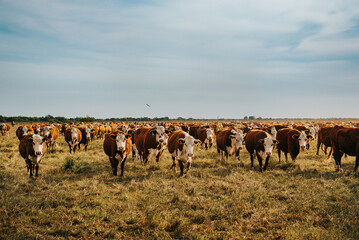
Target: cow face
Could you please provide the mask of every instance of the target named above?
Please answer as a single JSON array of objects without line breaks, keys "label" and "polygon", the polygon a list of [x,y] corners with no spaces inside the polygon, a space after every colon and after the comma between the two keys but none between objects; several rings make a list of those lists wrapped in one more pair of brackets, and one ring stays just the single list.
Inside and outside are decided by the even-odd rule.
[{"label": "cow face", "polygon": [[43,129],[43,136],[45,137],[49,137],[50,135],[50,130],[53,129],[49,126],[45,126]]},{"label": "cow face", "polygon": [[293,139],[297,139],[299,143],[299,146],[303,151],[306,147],[307,139],[306,135],[304,131],[303,130],[300,134],[296,134],[292,136]]},{"label": "cow face", "polygon": [[277,131],[275,127],[272,127],[270,133],[273,139],[276,139],[277,133]]},{"label": "cow face", "polygon": [[313,139],[315,140],[316,138],[316,131],[315,127],[309,127],[309,136]]},{"label": "cow face", "polygon": [[214,140],[214,133],[212,129],[206,129],[206,140],[207,138],[209,143],[211,146]]},{"label": "cow face", "polygon": [[278,143],[278,141],[274,139],[270,136],[268,135],[266,138],[262,139],[259,140],[259,142],[263,144],[264,150],[264,152],[266,156],[270,156],[272,153],[273,148],[274,144]]},{"label": "cow face", "polygon": [[[121,132],[116,135],[111,135],[111,137],[115,139],[116,143],[116,148],[117,152],[124,152],[125,150],[126,142],[126,138],[127,138],[125,134]],[[128,134],[127,136],[129,136]]]},{"label": "cow face", "polygon": [[78,129],[76,128],[71,128],[71,138],[73,142],[77,142]]},{"label": "cow face", "polygon": [[23,135],[24,136],[28,134],[28,128],[25,126],[22,127]]},{"label": "cow face", "polygon": [[156,126],[154,130],[150,132],[152,133],[151,134],[156,136],[156,142],[158,143],[162,143],[166,140],[166,136],[168,137],[165,131],[165,128],[162,126]]},{"label": "cow face", "polygon": [[186,134],[184,138],[181,138],[177,141],[179,141],[179,143],[183,144],[183,148],[181,152],[180,153],[179,160],[186,161],[191,161],[193,156],[193,152],[194,146],[195,144],[200,142],[200,140],[195,139],[191,136],[188,134]]},{"label": "cow face", "polygon": [[88,127],[86,127],[85,130],[86,139],[89,140],[91,139],[91,129]]},{"label": "cow face", "polygon": [[32,147],[34,151],[35,156],[42,156],[44,152],[44,146],[43,144],[46,140],[47,139],[40,136],[41,135],[33,134],[28,140],[31,145],[32,143]]},{"label": "cow face", "polygon": [[232,134],[231,136],[230,134],[231,141],[232,150],[233,149],[236,151],[242,149],[244,139],[245,135],[241,130],[238,130],[238,132],[233,131]]}]

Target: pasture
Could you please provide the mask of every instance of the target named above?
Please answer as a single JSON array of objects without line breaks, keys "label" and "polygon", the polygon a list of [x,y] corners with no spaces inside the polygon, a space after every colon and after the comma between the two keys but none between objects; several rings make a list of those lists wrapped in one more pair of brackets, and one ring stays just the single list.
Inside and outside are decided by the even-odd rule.
[{"label": "pasture", "polygon": [[245,147],[241,152],[241,163],[239,167],[233,156],[227,161],[218,161],[215,146],[207,151],[199,145],[195,147],[192,168],[184,177],[180,177],[168,168],[173,164],[167,148],[158,164],[152,155],[148,164],[144,166],[130,158],[126,162],[124,177],[112,175],[109,159],[104,153],[101,139],[94,140],[88,147],[87,151],[81,150],[71,155],[62,135],[60,135],[55,150],[48,150],[41,163],[38,178],[29,179],[25,163],[18,151],[19,140],[15,136],[16,126],[11,128],[9,137],[0,136],[0,239],[250,239],[359,239],[359,173],[353,173],[355,157],[342,158],[344,172],[336,173],[333,159],[328,160],[322,151],[319,156],[315,155],[315,143],[311,142],[311,149],[300,153],[295,163],[282,157],[282,162],[278,163],[277,150],[273,152],[267,172],[258,172],[258,163],[256,159],[254,169],[250,169],[250,159]]}]

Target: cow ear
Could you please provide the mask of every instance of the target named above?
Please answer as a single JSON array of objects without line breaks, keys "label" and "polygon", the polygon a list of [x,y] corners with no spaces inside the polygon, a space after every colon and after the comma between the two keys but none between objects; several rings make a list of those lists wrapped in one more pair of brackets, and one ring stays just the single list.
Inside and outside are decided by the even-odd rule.
[{"label": "cow ear", "polygon": [[47,137],[43,137],[42,140],[42,142],[46,142],[48,140]]},{"label": "cow ear", "polygon": [[167,130],[165,130],[166,134],[170,135],[169,134],[173,131]]},{"label": "cow ear", "polygon": [[299,134],[295,134],[291,137],[295,140],[299,138]]},{"label": "cow ear", "polygon": [[274,139],[273,138],[273,143],[276,144],[280,143],[278,142],[280,141],[278,141]]},{"label": "cow ear", "polygon": [[130,139],[132,136],[129,134],[127,134],[126,137],[126,139]]},{"label": "cow ear", "polygon": [[156,134],[156,130],[152,130],[154,131],[151,131],[151,135],[154,136]]},{"label": "cow ear", "polygon": [[264,143],[264,139],[259,139],[258,142],[262,144]]},{"label": "cow ear", "polygon": [[195,144],[197,144],[201,142],[201,141],[202,140],[196,139],[194,140]]},{"label": "cow ear", "polygon": [[313,139],[314,138],[310,135],[306,137],[309,139]]},{"label": "cow ear", "polygon": [[178,138],[178,142],[182,144],[186,143],[185,142],[185,139],[184,138],[180,138],[179,140]]},{"label": "cow ear", "polygon": [[116,139],[117,137],[117,135],[111,134],[110,136],[111,138]]}]

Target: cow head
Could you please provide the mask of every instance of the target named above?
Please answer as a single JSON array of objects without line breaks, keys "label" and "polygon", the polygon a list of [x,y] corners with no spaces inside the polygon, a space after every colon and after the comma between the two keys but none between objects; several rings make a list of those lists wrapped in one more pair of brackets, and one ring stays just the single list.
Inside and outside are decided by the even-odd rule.
[{"label": "cow head", "polygon": [[122,154],[125,150],[126,143],[126,139],[131,137],[128,133],[127,135],[123,132],[119,132],[115,135],[111,135],[111,136],[116,142],[116,151],[118,152],[122,152]]},{"label": "cow head", "polygon": [[[28,138],[28,142],[31,144],[34,151],[35,156],[40,157],[38,156],[42,156],[44,152],[44,144],[43,144],[46,140],[46,138],[41,136],[37,134],[33,134],[32,136]],[[42,158],[37,158],[37,162],[40,159]]]},{"label": "cow head", "polygon": [[208,141],[210,147],[211,147],[214,141],[214,133],[212,129],[208,128],[207,130],[206,128],[206,140],[204,141]]},{"label": "cow head", "polygon": [[45,137],[48,137],[46,138],[50,137],[50,130],[53,128],[50,126],[45,126],[43,129],[42,135]]},{"label": "cow head", "polygon": [[292,137],[293,139],[298,140],[300,149],[304,150],[306,147],[307,139],[306,134],[303,130],[300,134],[294,134]]},{"label": "cow head", "polygon": [[28,133],[28,128],[25,126],[22,127],[23,136],[27,135]]},{"label": "cow head", "polygon": [[261,139],[259,139],[259,141],[262,145],[263,143],[264,151],[264,152],[266,156],[270,156],[272,154],[273,146],[278,143],[278,141],[274,139],[268,134],[267,135],[265,138]]},{"label": "cow head", "polygon": [[243,144],[245,135],[241,130],[237,130],[239,131],[237,132],[233,130],[231,132],[232,134],[230,136],[232,149],[233,147],[236,151],[242,149]]},{"label": "cow head", "polygon": [[85,130],[85,136],[87,140],[91,140],[91,129],[88,127],[86,127]]},{"label": "cow head", "polygon": [[155,136],[156,138],[157,145],[159,143],[163,143],[165,140],[167,135],[165,131],[165,128],[162,126],[157,126],[151,131],[151,135]]},{"label": "cow head", "polygon": [[78,130],[77,128],[71,128],[70,132],[71,130],[71,138],[73,143],[77,142]]},{"label": "cow head", "polygon": [[181,138],[177,141],[181,144],[183,144],[183,148],[181,152],[179,160],[187,161],[190,160],[191,162],[193,155],[193,151],[194,145],[202,141],[199,140],[194,138],[188,134],[187,135],[186,133],[184,138]]},{"label": "cow head", "polygon": [[277,133],[277,131],[275,127],[273,126],[271,129],[270,133],[273,139],[276,139]]}]

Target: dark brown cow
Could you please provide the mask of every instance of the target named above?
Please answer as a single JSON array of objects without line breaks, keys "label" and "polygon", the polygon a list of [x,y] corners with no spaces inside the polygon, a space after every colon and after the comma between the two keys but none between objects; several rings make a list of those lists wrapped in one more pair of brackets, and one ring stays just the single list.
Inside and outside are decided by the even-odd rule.
[{"label": "dark brown cow", "polygon": [[25,126],[19,126],[16,131],[16,135],[20,141],[24,136],[25,136],[29,134],[33,134],[34,132],[33,128],[32,127],[28,125],[23,125]]},{"label": "dark brown cow", "polygon": [[163,146],[162,143],[166,141],[167,135],[163,126],[157,126],[155,127],[142,127],[137,129],[134,134],[134,144],[138,152],[140,158],[143,164],[146,164],[148,161],[149,154],[154,153],[152,154],[157,154],[156,150],[160,150]]},{"label": "dark brown cow", "polygon": [[336,170],[338,171],[342,171],[341,160],[341,159],[344,153],[350,156],[356,156],[356,162],[354,170],[355,171],[357,170],[359,163],[359,128],[351,128],[341,127],[335,126],[331,133],[331,143],[333,151],[333,156],[336,163]]},{"label": "dark brown cow", "polygon": [[71,153],[75,152],[78,145],[81,141],[82,137],[82,133],[81,132],[78,128],[74,127],[69,127],[65,132],[64,137],[65,135],[65,140],[68,144],[69,145],[70,153]]},{"label": "dark brown cow", "polygon": [[[330,147],[332,147],[331,142],[331,136],[336,133],[337,130],[344,127],[340,126],[323,126],[318,130],[317,149],[317,153],[315,154],[319,155],[319,148],[322,148],[322,149],[326,155],[327,153],[327,148]],[[328,155],[328,159],[330,158],[333,149],[331,148],[331,149]],[[324,146],[324,151],[323,149],[323,144]]]},{"label": "dark brown cow", "polygon": [[228,161],[228,157],[234,155],[235,153],[235,157],[238,161],[239,164],[240,162],[240,151],[242,148],[243,143],[245,135],[240,129],[236,131],[234,129],[230,129],[226,128],[228,129],[223,129],[217,132],[216,139],[218,158],[219,162],[223,157],[223,153],[226,157],[227,162]]},{"label": "dark brown cow", "polygon": [[[175,173],[176,171],[176,160],[179,164],[180,168],[180,176],[182,176],[186,173],[187,173],[191,166],[193,154],[193,149],[195,144],[201,142],[201,141],[196,139],[188,134],[187,132],[181,130],[172,132],[168,140],[168,150],[170,153],[172,157],[173,163],[170,169],[174,168]],[[185,171],[184,170],[184,165],[187,164]]]},{"label": "dark brown cow", "polygon": [[29,173],[29,177],[33,176],[34,169],[35,171],[35,175],[37,178],[38,174],[39,165],[45,153],[46,147],[46,143],[45,145],[46,138],[41,137],[40,135],[34,134],[28,134],[23,137],[20,141],[19,148],[20,155],[24,158],[27,166],[27,170]]},{"label": "dark brown cow", "polygon": [[215,137],[214,132],[211,128],[207,127],[199,127],[198,129],[197,127],[197,131],[196,136],[198,137],[192,136],[195,138],[201,141],[203,146],[204,143],[206,151],[207,149],[212,147]]},{"label": "dark brown cow", "polygon": [[304,131],[300,131],[296,129],[286,128],[282,128],[284,129],[280,129],[277,133],[277,139],[279,142],[277,146],[279,162],[280,162],[281,152],[282,151],[283,151],[286,159],[286,161],[288,161],[287,154],[289,153],[291,157],[291,158],[294,162],[295,160],[298,155],[300,151],[300,149],[304,150],[306,146],[307,141],[307,137]]},{"label": "dark brown cow", "polygon": [[131,135],[125,133],[120,131],[116,133],[106,134],[103,146],[104,147],[104,151],[109,158],[113,172],[114,175],[117,176],[117,171],[119,162],[121,162],[121,176],[123,176],[124,169],[125,165],[125,162],[130,153],[132,148],[132,144]]},{"label": "dark brown cow", "polygon": [[[245,138],[245,144],[246,148],[250,155],[251,162],[251,166],[253,169],[254,154],[256,154],[259,163],[260,171],[266,170],[266,169],[268,165],[269,159],[272,154],[272,150],[275,143],[276,145],[278,142],[277,140],[273,139],[271,135],[265,131],[261,130],[252,130],[247,133],[247,134]],[[263,168],[262,164],[262,160],[265,159],[265,163]]]}]

